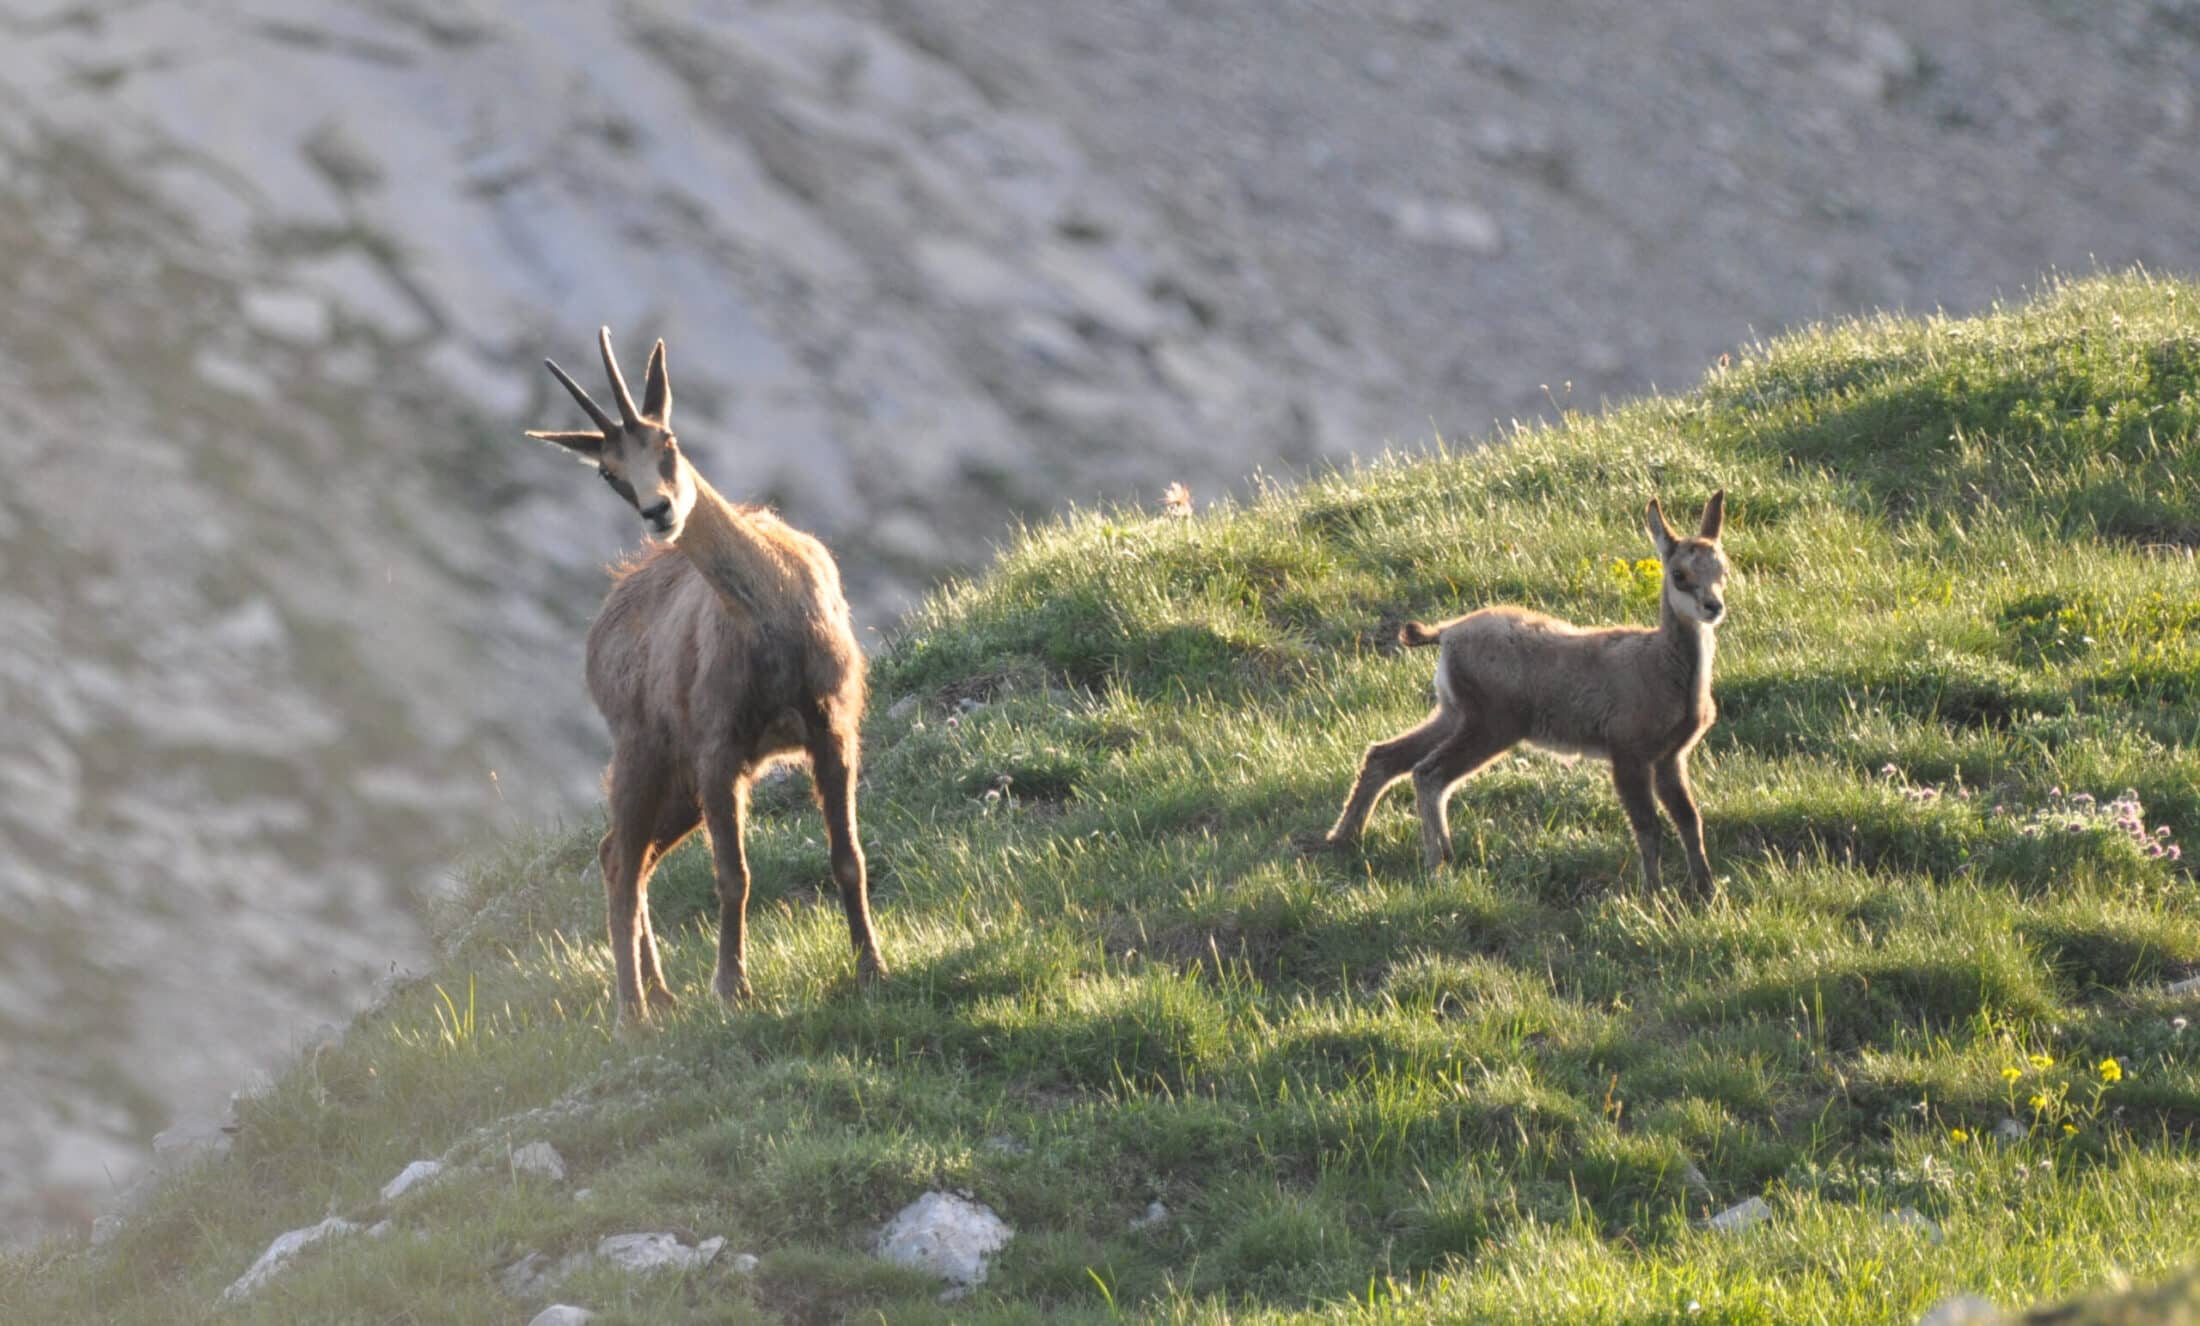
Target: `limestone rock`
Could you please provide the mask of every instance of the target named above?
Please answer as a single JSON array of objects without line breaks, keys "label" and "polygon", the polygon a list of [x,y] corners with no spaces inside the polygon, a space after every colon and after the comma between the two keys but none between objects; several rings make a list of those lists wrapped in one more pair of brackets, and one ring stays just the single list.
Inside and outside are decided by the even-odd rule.
[{"label": "limestone rock", "polygon": [[359,1232],[362,1228],[357,1223],[332,1216],[315,1225],[289,1231],[277,1237],[245,1273],[227,1287],[221,1295],[221,1302],[233,1302],[245,1298],[272,1279],[301,1251],[328,1238]]},{"label": "limestone rock", "polygon": [[517,1173],[533,1174],[557,1182],[565,1182],[567,1171],[561,1156],[550,1143],[542,1141],[536,1141],[517,1148],[511,1153],[510,1162],[512,1169]]},{"label": "limestone rock", "polygon": [[427,1184],[441,1176],[445,1168],[441,1161],[430,1159],[411,1162],[380,1190],[380,1197],[385,1202],[393,1201],[416,1188]]},{"label": "limestone rock", "polygon": [[626,1271],[640,1273],[662,1270],[687,1270],[707,1265],[716,1258],[725,1245],[724,1237],[714,1237],[692,1247],[682,1243],[676,1234],[658,1232],[644,1232],[608,1236],[597,1244],[596,1256]]},{"label": "limestone rock", "polygon": [[880,1233],[875,1250],[882,1259],[907,1268],[929,1272],[958,1286],[982,1284],[988,1272],[987,1259],[1010,1241],[1014,1232],[990,1208],[959,1195],[936,1191],[925,1194],[899,1212]]},{"label": "limestone rock", "polygon": [[1707,1228],[1724,1233],[1737,1233],[1751,1228],[1772,1218],[1773,1210],[1763,1198],[1754,1196],[1709,1218]]}]

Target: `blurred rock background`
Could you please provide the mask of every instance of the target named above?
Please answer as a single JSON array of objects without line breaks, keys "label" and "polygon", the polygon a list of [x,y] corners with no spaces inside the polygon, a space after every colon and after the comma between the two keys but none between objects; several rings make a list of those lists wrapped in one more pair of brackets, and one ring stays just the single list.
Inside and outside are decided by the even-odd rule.
[{"label": "blurred rock background", "polygon": [[1435,0],[0,0],[0,382],[7,394],[0,492],[0,1238],[78,1227],[140,1166],[156,1129],[205,1130],[233,1089],[426,949],[419,908],[468,844],[592,805],[604,742],[580,685],[580,634],[635,523],[581,470],[517,432],[579,422],[537,364],[549,352],[594,384],[592,329],[611,323],[632,361],[667,336],[684,442],[726,492],[772,503],[839,549],[861,619],[880,634],[937,577],[976,564],[1013,519],[1097,499],[1152,501],[1174,479],[1209,497],[1341,459],[1694,379],[1706,361],[1753,334],[1873,307],[1976,309],[2056,268],[2200,266],[2200,0],[1949,0],[1803,8],[1761,0],[1657,6],[1598,0],[1473,5]]}]

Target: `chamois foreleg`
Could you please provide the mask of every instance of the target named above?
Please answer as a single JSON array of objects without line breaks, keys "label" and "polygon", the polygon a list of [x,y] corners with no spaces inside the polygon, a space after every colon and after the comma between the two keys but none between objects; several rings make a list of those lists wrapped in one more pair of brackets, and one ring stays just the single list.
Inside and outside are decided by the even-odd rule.
[{"label": "chamois foreleg", "polygon": [[866,863],[858,834],[856,795],[860,750],[855,734],[838,732],[828,727],[814,736],[810,746],[814,789],[825,821],[834,878],[841,897],[861,980],[876,981],[889,975],[875,939],[868,903]]},{"label": "chamois foreleg", "polygon": [[702,790],[703,817],[710,835],[719,905],[719,939],[713,990],[725,1002],[749,999],[753,993],[745,972],[745,912],[750,890],[750,877],[745,855],[744,836],[748,797],[748,773],[746,769],[705,778]]},{"label": "chamois foreleg", "polygon": [[1452,858],[1448,820],[1448,800],[1455,786],[1513,744],[1516,739],[1494,730],[1486,717],[1462,717],[1455,728],[1412,768],[1422,829],[1424,866],[1432,871]]},{"label": "chamois foreleg", "polygon": [[1681,752],[1656,763],[1654,771],[1657,794],[1674,822],[1687,858],[1691,880],[1698,888],[1709,889],[1712,878],[1704,843],[1701,818],[1687,775],[1686,752]]},{"label": "chamois foreleg", "polygon": [[1632,827],[1638,847],[1642,875],[1646,889],[1654,891],[1660,886],[1660,829],[1652,794],[1652,772],[1649,764],[1625,758],[1615,753],[1612,759],[1612,776],[1615,788]]},{"label": "chamois foreleg", "polygon": [[1329,846],[1345,845],[1357,840],[1373,810],[1390,787],[1413,771],[1414,767],[1443,741],[1458,723],[1457,717],[1440,707],[1432,711],[1422,723],[1392,739],[1371,744],[1364,753],[1358,775],[1338,820],[1323,840]]}]

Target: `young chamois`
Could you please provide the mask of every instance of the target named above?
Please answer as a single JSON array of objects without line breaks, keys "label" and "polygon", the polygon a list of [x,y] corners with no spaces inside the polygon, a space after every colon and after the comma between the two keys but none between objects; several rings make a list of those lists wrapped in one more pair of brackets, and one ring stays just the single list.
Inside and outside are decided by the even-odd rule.
[{"label": "young chamois", "polygon": [[646,1020],[649,1009],[674,1003],[662,972],[646,899],[653,868],[701,822],[708,826],[721,911],[714,992],[728,1002],[750,996],[743,934],[750,879],[742,839],[750,783],[763,768],[783,758],[808,758],[860,974],[869,981],[887,974],[872,930],[855,801],[866,672],[833,558],[823,545],[762,509],[728,503],[694,469],[671,430],[672,400],[661,339],[649,358],[643,404],[637,409],[617,364],[607,327],[598,341],[620,416],[613,420],[553,361],[544,363],[596,425],[596,430],[528,432],[578,453],[638,513],[659,542],[621,569],[587,637],[586,670],[591,695],[610,729],[614,750],[606,777],[611,827],[600,844],[619,1016]]},{"label": "young chamois", "polygon": [[1678,539],[1653,498],[1645,522],[1664,568],[1660,626],[1587,629],[1510,605],[1484,609],[1434,627],[1412,622],[1400,634],[1406,646],[1441,645],[1434,683],[1439,705],[1419,727],[1367,748],[1354,789],[1324,842],[1332,846],[1354,842],[1383,792],[1410,771],[1416,786],[1425,864],[1432,869],[1451,858],[1446,804],[1452,788],[1498,755],[1525,740],[1548,750],[1605,758],[1636,838],[1646,887],[1659,887],[1659,832],[1652,787],[1676,825],[1697,887],[1711,884],[1700,819],[1687,776],[1687,756],[1716,719],[1711,686],[1715,627],[1725,616],[1722,588],[1730,569],[1719,543],[1724,509],[1723,489],[1706,503],[1696,537]]}]

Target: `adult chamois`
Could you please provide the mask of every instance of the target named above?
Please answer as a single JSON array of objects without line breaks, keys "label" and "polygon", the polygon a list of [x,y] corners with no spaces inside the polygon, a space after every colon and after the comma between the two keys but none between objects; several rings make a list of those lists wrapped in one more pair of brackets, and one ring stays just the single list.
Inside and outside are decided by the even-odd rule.
[{"label": "adult chamois", "polygon": [[1406,646],[1441,645],[1434,681],[1439,706],[1418,727],[1368,748],[1342,813],[1323,841],[1331,846],[1355,842],[1377,801],[1393,783],[1411,772],[1417,792],[1425,863],[1431,870],[1451,858],[1446,805],[1451,789],[1490,760],[1524,740],[1548,750],[1606,758],[1637,843],[1646,887],[1659,886],[1659,830],[1652,787],[1676,825],[1697,887],[1712,883],[1699,816],[1687,775],[1687,757],[1717,716],[1711,690],[1715,627],[1726,615],[1721,592],[1730,568],[1719,542],[1725,509],[1723,489],[1705,503],[1697,535],[1683,540],[1668,526],[1655,498],[1647,506],[1646,525],[1664,569],[1659,627],[1584,628],[1515,606],[1490,607],[1433,627],[1411,622],[1400,634]]},{"label": "adult chamois", "polygon": [[610,826],[600,845],[619,1017],[646,1020],[650,1009],[675,1002],[663,976],[646,897],[653,867],[702,822],[708,826],[721,911],[714,992],[728,1002],[750,996],[743,929],[750,881],[742,840],[750,783],[776,760],[808,758],[829,839],[831,861],[862,978],[887,974],[873,933],[855,801],[866,672],[833,557],[821,543],[761,508],[729,503],[695,470],[671,429],[672,398],[661,339],[648,361],[644,401],[637,409],[618,366],[607,326],[598,342],[620,416],[614,420],[554,361],[544,363],[596,425],[594,430],[527,432],[574,451],[636,512],[659,542],[613,572],[615,582],[586,637],[588,687],[610,730],[614,751],[606,773]]}]

